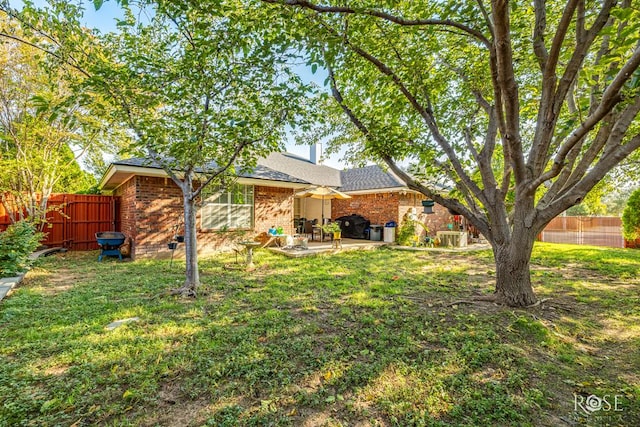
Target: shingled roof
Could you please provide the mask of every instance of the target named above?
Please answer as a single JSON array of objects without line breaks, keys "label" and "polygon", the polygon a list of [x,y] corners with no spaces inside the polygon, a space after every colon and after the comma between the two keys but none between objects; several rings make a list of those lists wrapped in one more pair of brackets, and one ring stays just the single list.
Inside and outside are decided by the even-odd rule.
[{"label": "shingled roof", "polygon": [[381,189],[399,188],[406,187],[405,183],[390,172],[383,170],[379,165],[373,165],[360,168],[344,170],[340,172],[342,184],[339,190],[343,192],[363,191]]},{"label": "shingled roof", "polygon": [[258,164],[279,171],[286,171],[287,174],[296,178],[312,184],[331,187],[338,187],[342,184],[340,171],[330,167],[313,163],[309,160],[293,154],[284,152],[286,153],[272,153],[267,157],[258,161]]},{"label": "shingled roof", "polygon": [[[385,171],[379,165],[374,165],[341,171],[328,166],[319,165],[297,155],[286,153],[273,153],[266,157],[258,160],[258,164],[252,171],[239,172],[239,177],[287,183],[287,185],[299,185],[336,187],[343,192],[351,192],[396,189],[406,188],[405,182],[389,171]],[[137,157],[113,162],[113,166],[138,167],[156,170],[156,173],[162,173],[162,167],[156,162],[148,158]],[[114,188],[125,178],[120,177],[120,181],[111,179],[112,175],[107,174],[103,179]],[[211,164],[209,168],[214,169],[216,164]]]},{"label": "shingled roof", "polygon": [[[310,184],[312,183],[286,173],[281,170],[275,170],[258,162],[258,165],[251,171],[243,171],[238,174],[240,177],[266,180],[290,182],[304,184]],[[157,169],[162,169],[160,164],[148,158],[137,157],[113,162],[114,165],[133,166]],[[209,165],[210,169],[215,169],[216,165],[212,163]],[[197,172],[202,172],[204,169],[198,169]]]}]

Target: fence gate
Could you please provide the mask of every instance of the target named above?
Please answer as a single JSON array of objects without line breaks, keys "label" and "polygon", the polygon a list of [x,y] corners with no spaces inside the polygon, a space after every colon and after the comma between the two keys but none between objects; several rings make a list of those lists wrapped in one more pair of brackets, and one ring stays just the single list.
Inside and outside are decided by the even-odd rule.
[{"label": "fence gate", "polygon": [[[55,194],[49,197],[48,206],[50,210],[47,215],[48,222],[43,231],[48,235],[42,243],[48,246],[62,246],[72,250],[97,250],[98,246],[95,237],[95,233],[103,231],[119,231],[120,227],[119,208],[119,198],[111,196],[66,194]],[[0,205],[0,230],[4,230],[10,223],[9,217]]]},{"label": "fence gate", "polygon": [[570,243],[575,244],[614,247],[620,248],[624,247],[624,241],[621,230],[622,224],[620,217],[594,217],[572,216],[562,216],[555,218],[548,224],[540,235],[540,240],[545,242],[558,243]]}]

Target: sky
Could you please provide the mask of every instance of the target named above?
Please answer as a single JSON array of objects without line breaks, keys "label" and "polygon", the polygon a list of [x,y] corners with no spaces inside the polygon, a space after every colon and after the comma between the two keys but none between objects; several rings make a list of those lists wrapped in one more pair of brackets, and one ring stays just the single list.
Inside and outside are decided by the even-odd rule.
[{"label": "sky", "polygon": [[[95,28],[103,32],[116,31],[116,19],[122,17],[122,10],[116,1],[112,0],[108,0],[104,2],[100,9],[96,11],[92,0],[82,0],[85,9],[83,23],[90,28]],[[300,67],[298,72],[304,81],[308,82],[312,81],[322,86],[327,74],[318,70],[316,74],[312,74],[310,69],[304,67]],[[308,159],[310,155],[310,145],[297,145],[291,137],[286,143],[286,151]],[[339,169],[343,169],[348,166],[342,159],[344,151],[340,153],[335,154],[324,160],[323,164],[329,166]],[[20,8],[23,2],[19,0],[11,0],[10,3],[13,7]],[[36,0],[35,4],[40,7],[45,6],[46,2],[42,0]]]}]

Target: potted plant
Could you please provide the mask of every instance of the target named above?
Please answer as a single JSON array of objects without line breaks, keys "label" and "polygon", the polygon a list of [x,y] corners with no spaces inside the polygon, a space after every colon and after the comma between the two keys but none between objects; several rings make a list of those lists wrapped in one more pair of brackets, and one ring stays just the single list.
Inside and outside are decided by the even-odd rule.
[{"label": "potted plant", "polygon": [[340,239],[341,237],[341,228],[339,223],[337,222],[332,222],[324,225],[322,227],[323,232],[327,233],[328,234],[333,234],[333,238],[336,239]]}]

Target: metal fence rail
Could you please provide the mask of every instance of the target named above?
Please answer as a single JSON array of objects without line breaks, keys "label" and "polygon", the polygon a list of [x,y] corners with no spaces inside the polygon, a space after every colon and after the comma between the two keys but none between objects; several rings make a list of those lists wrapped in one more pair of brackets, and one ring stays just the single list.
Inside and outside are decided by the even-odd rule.
[{"label": "metal fence rail", "polygon": [[563,216],[555,218],[548,224],[540,235],[540,240],[544,242],[602,246],[620,248],[624,247],[624,240],[622,234],[622,225],[620,217],[595,217],[573,216]]}]

